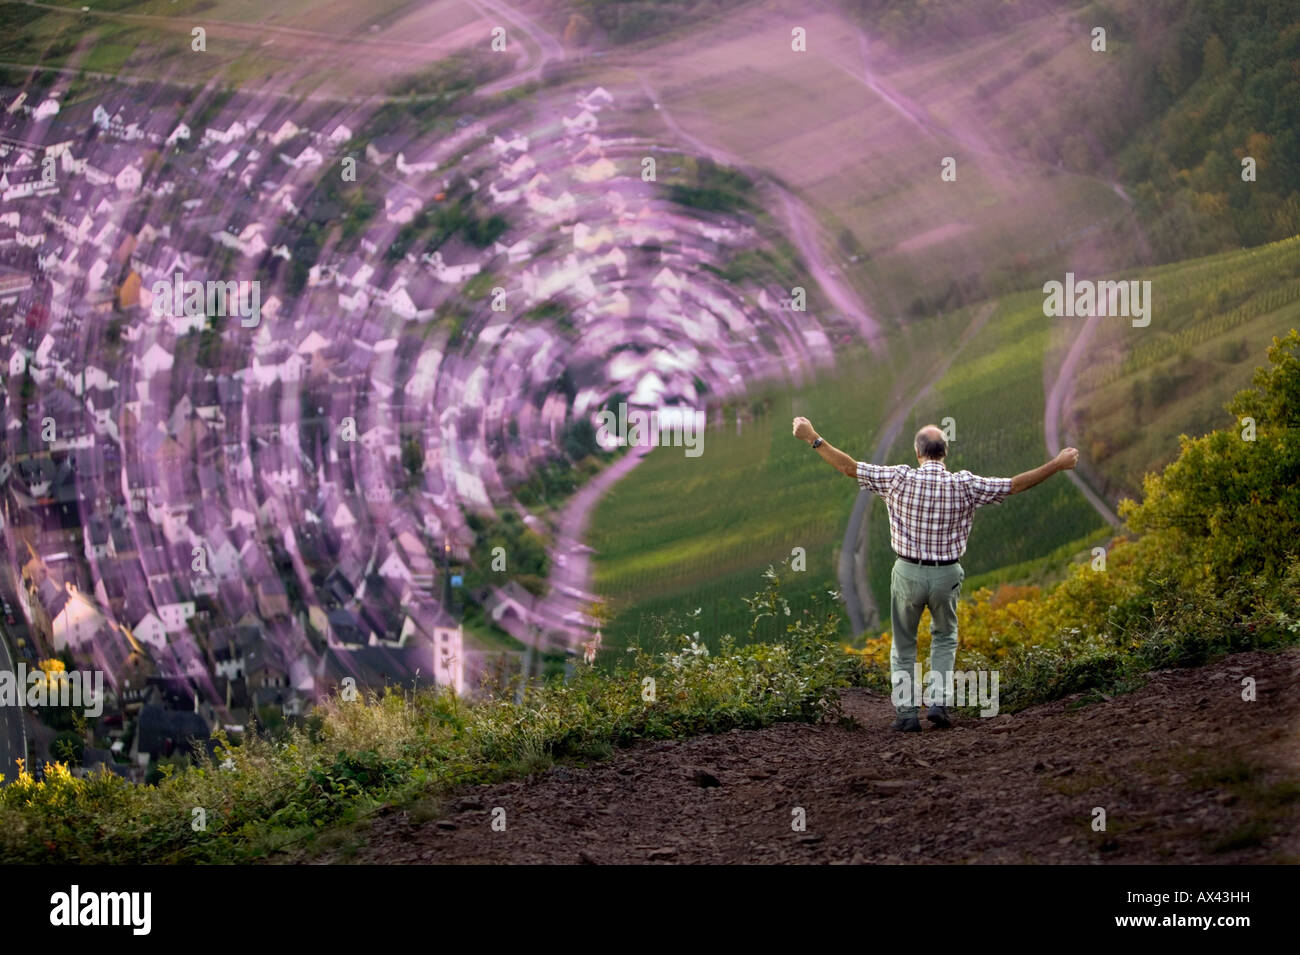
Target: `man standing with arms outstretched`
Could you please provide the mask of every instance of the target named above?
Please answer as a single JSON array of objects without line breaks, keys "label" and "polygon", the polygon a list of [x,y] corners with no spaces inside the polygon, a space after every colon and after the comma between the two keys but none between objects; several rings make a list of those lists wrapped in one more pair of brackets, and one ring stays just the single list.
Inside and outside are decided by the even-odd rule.
[{"label": "man standing with arms outstretched", "polygon": [[945,705],[927,705],[927,718],[938,728],[950,727],[952,675],[958,639],[957,610],[964,573],[959,561],[966,548],[975,509],[1037,485],[1055,473],[1076,467],[1079,451],[1068,447],[1046,464],[1011,478],[986,478],[964,471],[953,473],[946,470],[947,443],[943,432],[933,424],[920,429],[913,440],[919,466],[881,466],[858,461],[821,439],[807,418],[795,417],[793,435],[807,443],[833,468],[858,480],[860,487],[883,497],[889,513],[892,548],[897,556],[891,578],[891,678],[895,687],[897,719],[893,728],[906,732],[921,732],[916,688],[913,683],[918,627],[922,611],[928,607],[932,616],[930,670],[944,681]]}]

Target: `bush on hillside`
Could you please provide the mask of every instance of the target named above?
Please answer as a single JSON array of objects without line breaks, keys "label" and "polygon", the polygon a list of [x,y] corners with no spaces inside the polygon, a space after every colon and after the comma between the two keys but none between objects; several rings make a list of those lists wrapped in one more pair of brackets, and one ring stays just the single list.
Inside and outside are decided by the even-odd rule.
[{"label": "bush on hillside", "polygon": [[1180,457],[1160,473],[1146,476],[1143,503],[1125,502],[1121,512],[1135,532],[1156,532],[1185,563],[1181,577],[1188,586],[1203,583],[1223,589],[1245,576],[1278,577],[1300,554],[1300,395],[1300,335],[1294,330],[1284,339],[1275,338],[1269,350],[1270,367],[1256,369],[1253,389],[1242,391],[1226,406],[1236,419],[1235,426],[1193,439],[1182,435]]}]

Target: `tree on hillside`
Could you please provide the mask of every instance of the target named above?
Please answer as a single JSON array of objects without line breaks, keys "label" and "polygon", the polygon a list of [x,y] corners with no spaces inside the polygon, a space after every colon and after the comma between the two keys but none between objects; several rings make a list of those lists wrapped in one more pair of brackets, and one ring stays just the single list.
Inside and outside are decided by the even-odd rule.
[{"label": "tree on hillside", "polygon": [[566,47],[573,49],[583,46],[587,41],[591,31],[591,22],[580,13],[573,12],[563,34],[563,40]]}]

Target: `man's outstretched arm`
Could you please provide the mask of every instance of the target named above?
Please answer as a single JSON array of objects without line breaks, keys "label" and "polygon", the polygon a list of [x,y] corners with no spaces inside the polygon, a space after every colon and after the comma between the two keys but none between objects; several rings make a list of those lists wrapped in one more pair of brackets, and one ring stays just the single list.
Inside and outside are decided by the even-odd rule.
[{"label": "man's outstretched arm", "polygon": [[1017,493],[1037,485],[1059,471],[1073,469],[1077,463],[1079,452],[1074,448],[1065,448],[1051,461],[1033,470],[1021,473],[1011,479],[1011,494]]},{"label": "man's outstretched arm", "polygon": [[[835,448],[823,439],[815,449],[821,458],[837,470],[851,477],[857,477],[857,462],[849,455]],[[803,417],[795,417],[793,423],[793,433],[795,437],[811,445],[817,442],[819,436],[807,418]]]}]

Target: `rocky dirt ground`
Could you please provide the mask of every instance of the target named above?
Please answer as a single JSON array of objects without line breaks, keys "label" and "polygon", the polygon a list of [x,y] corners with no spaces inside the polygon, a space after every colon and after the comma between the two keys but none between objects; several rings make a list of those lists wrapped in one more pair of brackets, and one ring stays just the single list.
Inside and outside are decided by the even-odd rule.
[{"label": "rocky dirt ground", "polygon": [[[313,861],[367,863],[1270,863],[1300,862],[1300,647],[1278,653],[1253,652],[1231,656],[1204,668],[1155,672],[1137,692],[1092,702],[1071,698],[998,718],[961,718],[952,729],[902,735],[891,731],[892,708],[887,697],[858,689],[845,691],[844,707],[860,726],[788,724],[677,741],[642,743],[586,768],[558,766],[529,779],[462,789],[443,801],[384,812]],[[1257,680],[1257,702],[1242,701],[1242,678]],[[1105,808],[1106,830],[1093,831],[1094,806]],[[505,809],[505,831],[492,830],[493,808]],[[806,829],[792,827],[796,807],[804,810]]]}]

